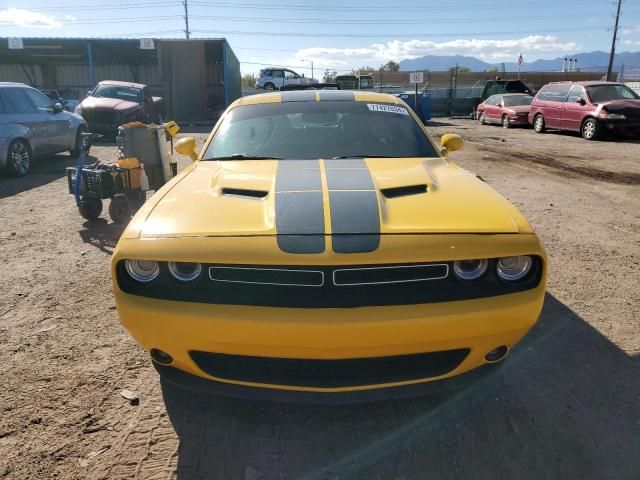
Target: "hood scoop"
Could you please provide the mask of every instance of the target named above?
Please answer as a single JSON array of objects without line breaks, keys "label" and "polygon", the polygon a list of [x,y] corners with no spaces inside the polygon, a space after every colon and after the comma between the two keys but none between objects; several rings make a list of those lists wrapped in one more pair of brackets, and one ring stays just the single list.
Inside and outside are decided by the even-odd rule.
[{"label": "hood scoop", "polygon": [[412,185],[395,187],[385,188],[380,190],[383,196],[390,199],[395,198],[416,195],[427,193],[428,189],[426,184],[421,184],[417,185]]},{"label": "hood scoop", "polygon": [[222,194],[228,196],[234,196],[254,198],[263,198],[267,196],[269,191],[250,189],[227,187],[222,188]]}]

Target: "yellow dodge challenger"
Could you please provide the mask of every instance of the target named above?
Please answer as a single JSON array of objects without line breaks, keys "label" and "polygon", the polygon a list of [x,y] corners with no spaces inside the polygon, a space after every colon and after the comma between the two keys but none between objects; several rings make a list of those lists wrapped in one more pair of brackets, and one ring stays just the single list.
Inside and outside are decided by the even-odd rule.
[{"label": "yellow dodge challenger", "polygon": [[154,195],[131,220],[114,251],[112,263],[113,287],[119,317],[132,336],[147,350],[160,374],[172,383],[231,395],[335,401],[368,400],[417,394],[435,389],[458,387],[481,376],[491,365],[502,361],[539,318],[545,291],[547,259],[536,234],[518,210],[488,185],[447,159],[447,153],[463,147],[458,135],[445,135],[437,146],[408,105],[392,95],[335,90],[272,92],[236,100],[221,117],[198,155],[192,138],[181,139],[177,149],[195,161]]}]

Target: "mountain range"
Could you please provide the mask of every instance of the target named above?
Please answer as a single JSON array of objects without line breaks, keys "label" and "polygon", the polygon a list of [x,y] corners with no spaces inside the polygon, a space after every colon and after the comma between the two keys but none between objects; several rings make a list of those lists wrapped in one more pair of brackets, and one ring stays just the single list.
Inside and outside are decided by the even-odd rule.
[{"label": "mountain range", "polygon": [[[495,67],[502,71],[502,62],[492,64],[471,56],[454,55],[448,56],[429,55],[417,58],[399,61],[401,71],[417,71],[422,70],[445,71],[457,64],[461,67],[467,67],[474,71],[488,71]],[[561,71],[564,58],[577,59],[577,68],[584,71],[606,71],[609,59],[609,53],[601,51],[596,51],[585,53],[579,53],[556,58],[551,60],[537,60],[530,63],[525,62],[521,69],[525,71]],[[640,52],[621,52],[616,54],[614,61],[614,70],[618,71],[623,64],[626,72],[640,72]],[[517,62],[504,62],[504,71],[518,71]]]}]

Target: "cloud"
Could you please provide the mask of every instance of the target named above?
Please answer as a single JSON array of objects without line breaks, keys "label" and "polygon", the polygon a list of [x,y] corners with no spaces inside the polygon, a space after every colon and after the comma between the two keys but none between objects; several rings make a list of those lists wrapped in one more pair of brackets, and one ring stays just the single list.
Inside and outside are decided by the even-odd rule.
[{"label": "cloud", "polygon": [[622,43],[625,45],[635,47],[640,47],[640,40],[624,40]]},{"label": "cloud", "polygon": [[64,25],[60,21],[53,17],[35,11],[23,9],[9,8],[10,9],[0,10],[0,22],[12,23],[17,26],[32,28],[60,28]]},{"label": "cloud", "polygon": [[548,54],[560,54],[565,52],[578,50],[579,46],[576,42],[560,42],[556,36],[532,35],[520,38],[495,40],[487,39],[459,39],[441,42],[422,40],[410,40],[406,41],[394,40],[384,43],[375,43],[363,48],[331,48],[317,47],[298,50],[291,61],[299,61],[304,58],[312,58],[319,64],[326,64],[338,67],[369,64],[375,66],[390,60],[398,61],[406,59],[411,59],[427,55],[461,55],[474,56],[489,62],[494,61],[515,60],[521,52],[525,56],[539,58]]},{"label": "cloud", "polygon": [[636,33],[640,33],[640,25],[637,25],[633,26],[629,26],[621,29],[621,35],[625,36],[626,35],[630,35]]}]

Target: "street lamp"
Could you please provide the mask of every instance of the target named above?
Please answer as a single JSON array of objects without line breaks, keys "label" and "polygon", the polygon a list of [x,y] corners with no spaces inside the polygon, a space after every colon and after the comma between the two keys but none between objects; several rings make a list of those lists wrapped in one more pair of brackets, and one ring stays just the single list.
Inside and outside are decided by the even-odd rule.
[{"label": "street lamp", "polygon": [[314,76],[314,62],[311,60],[299,59],[302,61],[309,61],[311,64],[311,71],[312,75],[311,77],[313,80]]}]

